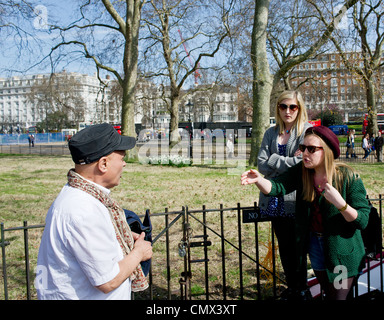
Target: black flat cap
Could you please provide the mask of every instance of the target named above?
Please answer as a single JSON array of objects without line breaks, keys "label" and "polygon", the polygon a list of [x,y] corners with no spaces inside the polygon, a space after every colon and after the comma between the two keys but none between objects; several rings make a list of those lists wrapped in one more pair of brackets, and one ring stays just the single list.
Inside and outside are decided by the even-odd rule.
[{"label": "black flat cap", "polygon": [[122,136],[114,129],[112,125],[105,123],[102,124],[92,125],[76,133],[70,140],[68,144],[73,160],[76,164],[88,164],[99,160],[101,157],[106,156],[115,151],[128,150],[133,148],[136,143],[136,139],[132,137]]}]

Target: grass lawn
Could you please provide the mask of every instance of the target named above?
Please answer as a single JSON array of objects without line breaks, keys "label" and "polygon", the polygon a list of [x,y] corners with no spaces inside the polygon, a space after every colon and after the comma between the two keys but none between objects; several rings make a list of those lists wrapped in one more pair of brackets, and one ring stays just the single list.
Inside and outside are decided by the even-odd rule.
[{"label": "grass lawn", "polygon": [[[132,210],[139,214],[143,214],[147,208],[153,213],[164,212],[165,207],[172,211],[180,210],[182,206],[187,206],[191,209],[201,209],[204,204],[207,209],[214,209],[223,204],[224,208],[235,207],[239,202],[243,206],[252,206],[254,202],[258,200],[258,192],[254,186],[240,186],[240,176],[229,175],[225,166],[195,166],[179,168],[167,166],[154,166],[135,163],[128,163],[123,174],[120,185],[112,190],[111,196],[120,203],[122,207]],[[66,174],[73,165],[70,156],[0,155],[2,165],[0,169],[0,222],[4,222],[5,228],[21,226],[25,219],[29,225],[36,224],[43,224],[47,210],[63,186],[67,182]],[[10,284],[12,291],[9,299],[25,299],[24,289],[17,289],[24,280],[23,268],[24,264],[22,233],[10,232],[6,234],[6,240],[11,242],[10,246],[6,247],[9,264]],[[370,198],[377,198],[379,194],[383,194],[384,186],[384,164],[353,163],[349,164],[361,175]],[[29,230],[31,271],[34,270],[42,230]],[[180,239],[180,227],[172,239],[172,257],[176,264],[182,262],[177,253],[177,246]],[[164,243],[159,242],[158,253],[158,268],[155,273],[164,275]],[[154,223],[154,236],[163,229],[163,219]],[[252,232],[247,224],[243,229],[245,239],[248,231],[251,238]],[[213,215],[208,218],[211,224],[218,223],[217,216]],[[229,263],[228,268],[228,274],[237,274],[236,266],[232,270]],[[177,288],[180,273],[172,274]],[[245,274],[245,282],[253,283],[249,272]],[[214,242],[210,249],[219,253],[219,249]],[[3,285],[1,282],[0,299],[3,299]],[[229,254],[236,255],[229,247]],[[237,284],[231,284],[228,279],[228,285],[235,287]],[[212,275],[211,282],[216,281]],[[197,285],[196,291],[202,289]],[[218,265],[222,261],[218,258]],[[195,276],[199,276],[198,269]]]}]

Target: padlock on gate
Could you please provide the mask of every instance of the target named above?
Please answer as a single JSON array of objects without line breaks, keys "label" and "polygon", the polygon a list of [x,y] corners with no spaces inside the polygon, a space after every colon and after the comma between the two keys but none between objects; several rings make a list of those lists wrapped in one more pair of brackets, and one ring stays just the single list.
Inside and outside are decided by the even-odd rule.
[{"label": "padlock on gate", "polygon": [[178,246],[178,250],[179,256],[183,258],[184,256],[185,258],[186,252],[186,242],[182,241],[181,241]]}]

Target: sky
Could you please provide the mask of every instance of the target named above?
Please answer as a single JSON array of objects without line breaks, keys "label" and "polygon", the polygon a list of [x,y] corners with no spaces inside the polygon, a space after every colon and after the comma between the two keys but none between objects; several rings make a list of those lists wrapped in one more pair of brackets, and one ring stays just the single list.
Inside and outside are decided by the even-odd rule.
[{"label": "sky", "polygon": [[[79,0],[28,0],[35,1],[34,7],[36,11],[36,16],[26,19],[21,19],[13,21],[19,24],[25,32],[21,34],[21,38],[11,36],[5,37],[6,32],[0,29],[0,77],[7,77],[15,75],[58,72],[64,69],[70,72],[86,73],[91,75],[95,73],[96,69],[93,62],[89,59],[85,59],[83,55],[79,52],[72,55],[67,61],[54,66],[54,71],[49,59],[41,60],[48,55],[59,33],[48,32],[47,25],[53,24],[66,25],[76,19],[75,13],[79,14]],[[121,64],[120,59],[116,56],[113,61],[118,69]],[[347,20],[343,18],[338,28],[342,28],[347,25]],[[203,66],[209,64],[212,60],[207,59],[202,62]],[[104,40],[102,32],[95,36]],[[214,59],[219,59],[219,54],[217,54]],[[101,45],[107,45],[100,41]],[[106,72],[101,76],[103,77],[107,74]],[[43,62],[38,64],[39,60]]]},{"label": "sky", "polygon": [[[64,69],[69,72],[77,72],[91,75],[95,74],[96,70],[94,63],[90,59],[86,59],[78,47],[71,46],[72,50],[76,49],[78,52],[71,55],[66,62],[62,62],[52,68],[51,61],[47,58],[41,60],[50,53],[51,49],[57,42],[58,32],[51,32],[46,25],[58,25],[65,26],[79,18],[79,3],[85,0],[28,0],[35,1],[34,7],[37,14],[28,19],[13,20],[26,32],[21,34],[21,38],[13,35],[5,38],[5,33],[0,30],[0,77],[4,78],[16,75],[33,74],[41,73],[60,72]],[[95,36],[96,40],[102,40],[95,43],[107,52],[108,50],[111,38],[106,38],[106,33],[99,28]],[[109,56],[108,65],[112,65],[117,71],[121,72],[121,55]],[[214,60],[210,58],[203,58],[200,65],[206,66]],[[67,33],[71,39],[78,39],[75,34],[78,31],[74,30]],[[193,85],[193,75],[189,80],[188,85]],[[107,75],[107,71],[102,71],[101,76],[103,78]],[[116,36],[116,46],[120,45],[119,39]],[[94,16],[103,12],[101,11],[94,11]],[[214,59],[217,61],[220,54],[216,54]],[[197,54],[194,52],[192,58],[196,58]],[[162,55],[160,51],[159,58],[161,59]]]},{"label": "sky", "polygon": [[[12,22],[17,24],[24,31],[18,34],[14,33],[10,34],[3,30],[0,33],[0,77],[6,77],[24,74],[49,73],[53,70],[49,59],[42,60],[48,55],[58,33],[51,33],[48,28],[48,24],[56,24],[65,25],[69,22],[74,20],[73,13],[73,9],[78,5],[76,0],[55,1],[39,0],[34,7],[36,16],[25,19],[13,19]],[[92,74],[96,71],[95,66],[85,59],[82,59],[78,61],[74,60],[70,65],[63,63],[55,67],[56,72],[64,70]],[[39,61],[43,61],[42,63],[38,64]]]}]

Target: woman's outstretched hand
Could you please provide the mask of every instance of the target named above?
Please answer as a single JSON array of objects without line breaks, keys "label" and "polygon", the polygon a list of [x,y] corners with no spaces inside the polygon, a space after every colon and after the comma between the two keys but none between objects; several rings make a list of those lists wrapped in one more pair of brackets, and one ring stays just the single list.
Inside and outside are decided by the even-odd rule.
[{"label": "woman's outstretched hand", "polygon": [[257,170],[251,169],[248,171],[244,172],[241,176],[241,185],[255,184],[258,188],[259,190],[265,194],[269,194],[271,192],[272,186],[271,182],[263,177],[262,176]]},{"label": "woman's outstretched hand", "polygon": [[245,172],[241,175],[241,184],[244,185],[252,184],[257,183],[261,176],[259,172],[253,169],[250,170]]}]

